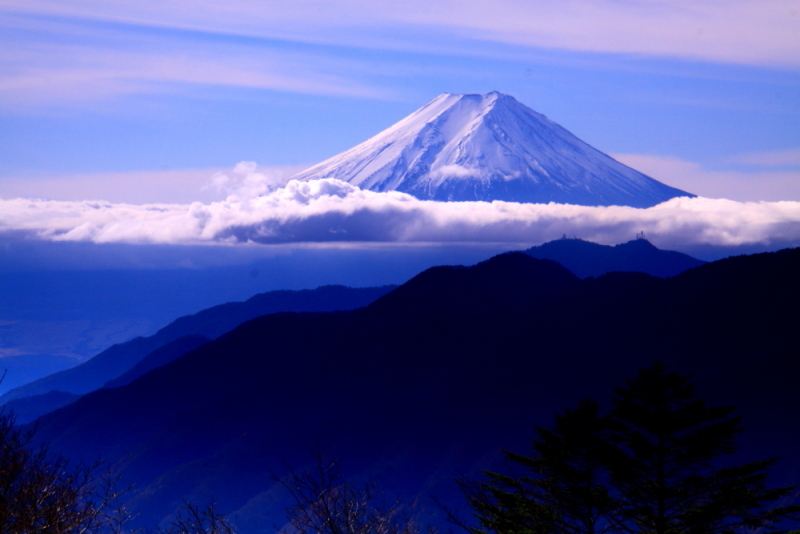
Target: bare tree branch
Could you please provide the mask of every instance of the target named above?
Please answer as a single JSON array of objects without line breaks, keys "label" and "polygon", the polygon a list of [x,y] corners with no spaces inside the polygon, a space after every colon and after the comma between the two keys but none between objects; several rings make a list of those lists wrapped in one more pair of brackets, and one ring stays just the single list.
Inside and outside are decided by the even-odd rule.
[{"label": "bare tree branch", "polygon": [[326,459],[323,453],[316,453],[313,464],[307,471],[299,472],[287,466],[289,473],[285,478],[272,477],[287,489],[295,503],[285,511],[290,529],[278,531],[282,534],[419,534],[419,528],[402,510],[398,501],[389,505],[379,501],[380,493],[374,480],[359,486],[346,480],[337,461]]}]

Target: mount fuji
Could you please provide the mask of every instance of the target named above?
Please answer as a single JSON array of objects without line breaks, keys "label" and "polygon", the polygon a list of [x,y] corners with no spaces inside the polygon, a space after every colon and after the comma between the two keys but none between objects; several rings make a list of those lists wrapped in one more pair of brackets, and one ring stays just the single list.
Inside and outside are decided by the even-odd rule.
[{"label": "mount fuji", "polygon": [[485,94],[442,94],[415,112],[372,138],[297,175],[293,179],[304,181],[325,178],[335,178],[372,191],[402,191],[424,200],[451,201],[488,201],[497,200],[532,203],[559,203],[597,206],[622,205],[643,208],[655,205],[674,197],[694,195],[666,185],[622,164],[579,139],[564,128],[505,94],[492,92]]}]

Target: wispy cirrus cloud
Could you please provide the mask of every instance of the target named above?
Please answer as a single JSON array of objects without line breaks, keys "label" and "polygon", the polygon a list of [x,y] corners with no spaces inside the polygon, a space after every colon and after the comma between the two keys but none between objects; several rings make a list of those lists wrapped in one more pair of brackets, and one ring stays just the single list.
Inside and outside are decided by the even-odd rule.
[{"label": "wispy cirrus cloud", "polygon": [[0,100],[5,108],[33,107],[57,103],[95,103],[100,99],[136,94],[185,93],[188,88],[200,86],[274,90],[306,94],[382,98],[387,98],[388,91],[359,80],[359,73],[364,69],[355,62],[306,51],[280,49],[268,44],[256,45],[238,42],[219,42],[120,30],[115,32],[89,27],[78,31],[68,25],[47,23],[44,29],[47,37],[27,34],[6,36],[0,49]]},{"label": "wispy cirrus cloud", "polygon": [[794,0],[635,0],[623,3],[612,0],[565,0],[558,2],[411,0],[399,4],[391,0],[299,0],[295,2],[260,2],[249,0],[219,3],[208,0],[168,2],[117,0],[9,0],[0,7],[0,72],[0,101],[11,107],[43,105],[49,102],[83,102],[120,95],[177,92],[186,84],[264,89],[309,94],[386,98],[397,97],[384,78],[403,63],[389,53],[380,61],[360,53],[369,50],[505,57],[497,45],[510,47],[505,53],[516,60],[535,49],[694,60],[796,69],[800,64],[800,14]]},{"label": "wispy cirrus cloud", "polygon": [[563,0],[559,2],[500,0],[489,3],[477,0],[409,0],[399,3],[394,0],[300,0],[292,2],[262,2],[242,0],[220,3],[209,0],[171,2],[119,0],[8,0],[3,11],[44,16],[60,16],[166,28],[175,28],[321,43],[413,49],[441,45],[442,41],[418,42],[420,31],[465,40],[505,43],[523,46],[594,52],[648,55],[758,65],[800,65],[797,49],[800,42],[800,9],[793,0],[637,0],[622,2],[611,0]]},{"label": "wispy cirrus cloud", "polygon": [[250,188],[240,189],[225,200],[211,203],[134,205],[105,202],[73,202],[20,199],[0,200],[0,229],[35,232],[41,239],[103,243],[221,244],[262,243],[375,243],[542,242],[568,235],[608,244],[626,241],[643,230],[658,247],[675,248],[697,245],[727,246],[800,243],[800,202],[743,202],[706,198],[677,198],[648,209],[621,207],[592,207],[552,204],[543,205],[500,202],[458,202],[446,203],[423,201],[399,192],[378,193],[363,190],[331,178],[309,182],[293,181],[264,195],[248,196]]}]

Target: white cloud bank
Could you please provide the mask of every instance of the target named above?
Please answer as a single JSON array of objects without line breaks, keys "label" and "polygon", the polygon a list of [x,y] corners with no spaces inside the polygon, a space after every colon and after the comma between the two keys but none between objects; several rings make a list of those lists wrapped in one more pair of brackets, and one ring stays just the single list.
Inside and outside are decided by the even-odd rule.
[{"label": "white cloud bank", "polygon": [[250,196],[248,187],[240,188],[223,201],[209,203],[136,205],[101,201],[57,201],[22,199],[0,200],[0,230],[24,230],[49,240],[130,243],[190,244],[372,242],[433,243],[475,242],[539,243],[567,235],[607,244],[625,242],[642,230],[656,246],[671,248],[694,245],[731,246],[778,243],[800,243],[800,201],[746,202],[705,198],[677,198],[648,209],[624,207],[592,207],[552,204],[543,205],[500,202],[425,202],[399,192],[378,193],[366,191],[332,178],[309,182],[289,181],[285,186],[259,196]]}]

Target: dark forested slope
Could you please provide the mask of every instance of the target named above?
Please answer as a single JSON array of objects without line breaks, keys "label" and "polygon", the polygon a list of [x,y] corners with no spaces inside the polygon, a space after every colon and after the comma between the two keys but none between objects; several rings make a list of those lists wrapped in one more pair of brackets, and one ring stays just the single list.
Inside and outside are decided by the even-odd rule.
[{"label": "dark forested slope", "polygon": [[451,477],[487,466],[499,448],[524,446],[534,424],[549,424],[553,414],[588,395],[608,399],[612,389],[657,358],[670,369],[694,375],[701,395],[712,403],[738,405],[746,428],[741,455],[749,460],[784,455],[777,476],[797,482],[800,403],[795,391],[800,367],[797,357],[800,291],[800,249],[721,260],[664,280],[639,273],[618,273],[582,280],[552,261],[535,259],[522,253],[505,254],[472,267],[441,267],[427,270],[366,308],[350,312],[277,314],[257,318],[122,387],[96,391],[39,420],[38,436],[71,457],[106,457],[135,488],[131,504],[144,524],[168,516],[183,499],[213,499],[246,532],[257,532],[281,520],[282,508],[269,472],[281,470],[283,460],[297,465],[307,459],[307,448],[321,443],[342,454],[353,475],[380,472],[397,495],[415,497],[422,514],[436,515],[428,497],[432,492],[448,499],[455,495]]}]

